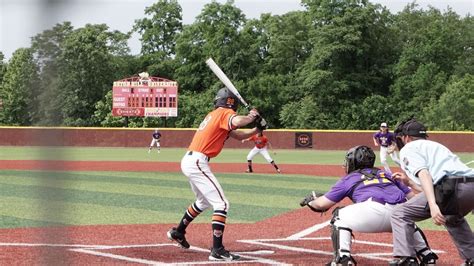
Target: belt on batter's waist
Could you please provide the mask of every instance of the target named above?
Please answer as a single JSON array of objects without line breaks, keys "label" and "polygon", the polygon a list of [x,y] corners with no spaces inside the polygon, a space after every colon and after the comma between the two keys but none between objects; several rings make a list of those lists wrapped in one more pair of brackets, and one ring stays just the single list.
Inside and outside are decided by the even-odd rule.
[{"label": "belt on batter's waist", "polygon": [[188,150],[187,155],[191,155],[190,156],[194,154],[197,155],[201,156],[204,159],[209,162],[210,160],[210,158],[204,154],[199,152],[189,151]]}]

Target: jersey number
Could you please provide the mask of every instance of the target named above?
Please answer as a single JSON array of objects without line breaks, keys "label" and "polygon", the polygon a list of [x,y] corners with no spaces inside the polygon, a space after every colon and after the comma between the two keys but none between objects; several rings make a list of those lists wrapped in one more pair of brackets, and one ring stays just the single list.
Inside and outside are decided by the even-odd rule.
[{"label": "jersey number", "polygon": [[[376,178],[364,180],[363,183],[365,185],[373,184],[384,183],[391,183],[389,182],[391,181],[386,178],[382,176],[380,177],[382,178]],[[366,177],[363,174],[361,177],[362,179]]]},{"label": "jersey number", "polygon": [[199,128],[198,130],[202,130],[207,126],[209,122],[212,118],[212,116],[210,115],[208,116],[200,123]]}]

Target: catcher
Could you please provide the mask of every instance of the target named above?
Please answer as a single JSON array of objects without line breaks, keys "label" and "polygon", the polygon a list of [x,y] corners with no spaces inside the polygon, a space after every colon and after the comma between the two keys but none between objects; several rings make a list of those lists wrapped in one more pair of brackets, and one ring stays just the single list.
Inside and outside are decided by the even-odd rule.
[{"label": "catcher", "polygon": [[[346,197],[350,198],[355,203],[342,208],[338,207],[334,209],[331,221],[331,236],[334,252],[334,257],[327,265],[357,265],[356,261],[351,255],[351,243],[352,231],[364,233],[392,232],[390,218],[393,210],[396,205],[404,202],[416,194],[401,182],[394,180],[389,172],[374,168],[375,154],[371,148],[366,146],[357,146],[352,148],[346,153],[344,165],[347,175],[343,177],[325,194],[319,194],[314,191],[300,202],[300,206],[307,206],[315,212],[325,212]],[[415,225],[415,248],[418,258],[423,265],[434,265],[439,257],[430,249],[422,231]]]}]

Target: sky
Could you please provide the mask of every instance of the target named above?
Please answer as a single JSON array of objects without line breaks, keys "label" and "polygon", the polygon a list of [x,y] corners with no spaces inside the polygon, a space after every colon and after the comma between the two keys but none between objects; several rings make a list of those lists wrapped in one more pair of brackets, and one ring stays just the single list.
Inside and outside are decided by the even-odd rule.
[{"label": "sky", "polygon": [[[8,60],[16,49],[30,46],[31,38],[44,30],[51,29],[55,24],[70,21],[75,28],[83,27],[86,23],[95,24],[105,23],[113,30],[124,32],[130,31],[136,19],[144,18],[144,10],[158,0],[0,0],[0,50]],[[270,13],[274,15],[278,15],[297,10],[303,10],[299,0],[234,0],[235,5],[243,11],[247,18],[259,18],[261,13]],[[422,8],[426,8],[430,5],[441,10],[446,10],[448,6],[462,16],[473,13],[474,1],[470,0],[419,0],[415,2]],[[183,24],[191,24],[202,9],[204,5],[211,2],[211,0],[177,0],[182,8]],[[412,0],[371,0],[372,3],[379,3],[389,8],[393,14],[400,11]],[[139,36],[135,33],[129,43],[132,54],[138,54],[140,50]],[[215,0],[225,4],[226,0]]]}]

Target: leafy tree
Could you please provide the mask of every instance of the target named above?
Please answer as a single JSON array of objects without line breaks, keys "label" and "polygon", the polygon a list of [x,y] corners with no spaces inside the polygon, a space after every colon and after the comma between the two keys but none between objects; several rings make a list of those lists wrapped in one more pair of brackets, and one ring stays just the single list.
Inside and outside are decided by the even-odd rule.
[{"label": "leafy tree", "polygon": [[438,101],[440,96],[445,92],[448,81],[457,68],[460,73],[464,72],[457,62],[469,62],[470,59],[460,59],[473,54],[466,47],[468,42],[465,37],[466,33],[472,35],[472,28],[470,34],[465,25],[459,16],[450,10],[443,14],[438,9],[430,8],[426,11],[417,9],[416,4],[410,4],[398,15],[394,26],[399,33],[402,46],[402,51],[398,60],[394,67],[395,80],[391,88],[394,99],[400,105],[400,119],[409,114],[425,112],[428,103]]},{"label": "leafy tree", "polygon": [[307,95],[299,101],[290,102],[284,105],[280,113],[280,120],[282,124],[285,128],[293,128],[297,129],[314,128],[328,128],[330,117],[325,114],[316,103],[312,95]]},{"label": "leafy tree", "polygon": [[366,97],[374,93],[388,94],[391,77],[389,65],[396,60],[396,50],[392,49],[393,31],[388,27],[391,23],[391,14],[379,5],[373,5],[364,0],[352,1],[312,0],[304,0],[303,2],[308,8],[314,27],[311,40],[313,45],[311,56],[298,71],[296,78],[300,88],[291,100],[296,100],[303,95],[300,94],[309,92],[313,94],[317,110],[321,110],[328,119],[324,124],[332,128],[342,128],[351,121],[344,120],[342,109],[347,108],[347,102]]},{"label": "leafy tree", "polygon": [[2,124],[9,125],[21,125],[25,126],[33,124],[33,116],[36,111],[38,90],[38,78],[36,65],[34,64],[33,57],[31,50],[26,48],[17,49],[10,60],[3,79],[2,85],[0,89],[0,98],[2,101],[2,107],[0,115],[0,120]]},{"label": "leafy tree", "polygon": [[4,55],[1,51],[0,53],[0,85],[1,85],[3,80],[4,74],[6,71],[7,65],[5,61],[4,62],[5,58]]},{"label": "leafy tree", "polygon": [[110,90],[105,96],[103,100],[98,101],[95,105],[95,111],[92,118],[94,124],[99,125],[106,127],[121,127],[125,125],[124,118],[120,117],[116,117],[112,116],[112,90]]},{"label": "leafy tree", "polygon": [[133,30],[138,32],[141,36],[142,49],[141,50],[142,54],[147,55],[153,55],[157,57],[156,59],[161,60],[168,58],[175,54],[175,40],[176,36],[182,29],[182,8],[176,0],[160,0],[151,6],[145,9],[145,15],[150,16],[150,18],[146,17],[145,18],[136,20]]},{"label": "leafy tree", "polygon": [[61,114],[65,125],[74,126],[85,126],[93,124],[91,118],[94,112],[94,105],[110,90],[113,80],[118,79],[115,73],[118,65],[114,65],[114,53],[123,53],[122,48],[127,46],[122,44],[127,40],[121,33],[107,31],[108,27],[104,24],[96,25],[87,24],[84,28],[77,29],[70,34],[64,41],[64,50],[60,58],[62,66],[59,72],[60,76],[59,85],[61,89],[60,94],[62,101],[60,104]]},{"label": "leafy tree", "polygon": [[248,44],[243,43],[240,33],[240,31],[246,21],[245,17],[241,10],[234,6],[232,1],[228,1],[224,4],[213,2],[205,5],[203,9],[196,19],[196,22],[189,26],[184,27],[183,31],[178,38],[176,42],[176,68],[177,80],[184,90],[203,91],[209,88],[216,80],[211,72],[205,64],[205,60],[211,56],[229,76],[230,79],[234,81],[246,76],[247,70],[248,62],[243,53]]},{"label": "leafy tree", "polygon": [[147,17],[136,20],[133,30],[139,33],[142,45],[141,69],[146,70],[152,75],[161,77],[172,78],[174,71],[173,58],[175,54],[176,38],[183,29],[182,20],[182,8],[176,0],[160,0],[144,10]]},{"label": "leafy tree", "polygon": [[180,94],[178,105],[178,111],[179,109],[178,118],[175,125],[178,127],[198,127],[208,112],[210,112],[214,107],[213,102],[217,89],[213,88],[200,93],[192,92],[184,92]]},{"label": "leafy tree", "polygon": [[432,100],[426,111],[422,116],[427,126],[432,130],[474,130],[474,75],[468,74],[461,78],[454,78],[447,87],[445,92],[440,96],[439,100]]},{"label": "leafy tree", "polygon": [[393,102],[391,98],[386,97],[374,94],[365,98],[361,101],[351,102],[346,103],[348,107],[344,109],[341,116],[344,121],[348,121],[342,129],[366,129],[379,128],[380,122],[387,122],[391,125],[395,125],[399,116],[398,104]]},{"label": "leafy tree", "polygon": [[65,22],[61,24],[57,24],[51,29],[46,30],[33,37],[31,47],[34,57],[35,62],[39,69],[40,86],[41,88],[38,98],[39,105],[38,106],[37,120],[40,125],[61,125],[60,106],[62,99],[58,99],[61,89],[58,85],[59,75],[59,70],[61,67],[59,58],[63,51],[62,47],[65,39],[68,35],[72,33],[73,28],[70,22]]}]

